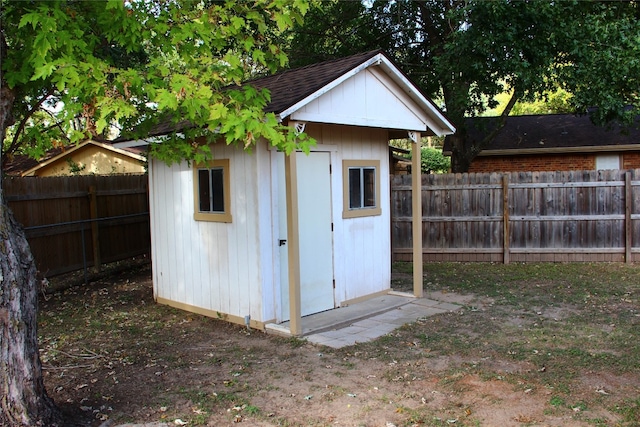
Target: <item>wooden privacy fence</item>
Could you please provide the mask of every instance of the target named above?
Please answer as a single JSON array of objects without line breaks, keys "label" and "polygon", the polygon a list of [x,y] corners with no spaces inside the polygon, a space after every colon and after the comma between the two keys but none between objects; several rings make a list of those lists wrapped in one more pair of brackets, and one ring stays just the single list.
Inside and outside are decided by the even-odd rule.
[{"label": "wooden privacy fence", "polygon": [[[517,262],[593,262],[602,261],[629,262],[640,261],[640,169],[632,170],[498,173],[424,175],[422,179],[423,257],[424,262],[442,261]],[[411,203],[411,176],[401,175],[391,177],[392,252],[394,261],[408,261],[412,260]]]},{"label": "wooden privacy fence", "polygon": [[146,175],[124,175],[102,176],[89,176],[5,178],[3,182],[5,198],[15,217],[23,225],[39,271],[44,276],[52,276],[93,266],[99,268],[102,263],[124,260],[150,251],[150,235],[148,201],[148,179]]}]

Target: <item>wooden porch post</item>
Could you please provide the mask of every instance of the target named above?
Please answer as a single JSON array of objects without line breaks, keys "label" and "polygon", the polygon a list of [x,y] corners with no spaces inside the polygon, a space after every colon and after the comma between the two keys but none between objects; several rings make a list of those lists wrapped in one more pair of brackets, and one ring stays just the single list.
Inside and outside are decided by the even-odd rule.
[{"label": "wooden porch post", "polygon": [[286,194],[287,226],[288,266],[289,288],[290,326],[290,333],[295,336],[301,335],[302,331],[301,322],[301,307],[300,274],[299,237],[298,204],[297,159],[297,154],[294,150],[290,155],[285,155],[285,178]]},{"label": "wooden porch post", "polygon": [[419,298],[423,296],[423,252],[422,229],[423,225],[422,216],[421,150],[421,136],[420,132],[408,132],[412,142],[412,166],[412,229],[413,251],[412,255],[413,263],[413,284],[414,296]]}]

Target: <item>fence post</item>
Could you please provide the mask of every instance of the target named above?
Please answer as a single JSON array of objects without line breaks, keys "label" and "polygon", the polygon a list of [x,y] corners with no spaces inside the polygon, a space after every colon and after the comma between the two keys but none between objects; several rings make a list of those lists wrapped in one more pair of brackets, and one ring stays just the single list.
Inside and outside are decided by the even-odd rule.
[{"label": "fence post", "polygon": [[632,211],[632,199],[633,199],[631,183],[631,171],[627,170],[625,173],[625,263],[632,263],[632,249],[633,245],[632,234],[633,236],[632,229],[631,213]]},{"label": "fence post", "polygon": [[93,254],[94,268],[99,272],[101,265],[100,255],[99,238],[99,225],[97,221],[98,217],[97,200],[97,192],[95,186],[89,186],[90,208],[90,212],[92,235]]},{"label": "fence post", "polygon": [[509,189],[509,175],[505,173],[502,178],[503,204],[503,264],[510,264],[510,229],[509,206],[509,197],[508,193]]}]

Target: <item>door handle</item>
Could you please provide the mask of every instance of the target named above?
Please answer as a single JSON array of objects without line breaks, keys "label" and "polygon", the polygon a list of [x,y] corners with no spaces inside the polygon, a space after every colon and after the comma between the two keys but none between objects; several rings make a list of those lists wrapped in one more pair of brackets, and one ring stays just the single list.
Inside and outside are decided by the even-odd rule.
[{"label": "door handle", "polygon": [[285,239],[279,239],[279,246],[283,246],[286,245],[287,240]]}]

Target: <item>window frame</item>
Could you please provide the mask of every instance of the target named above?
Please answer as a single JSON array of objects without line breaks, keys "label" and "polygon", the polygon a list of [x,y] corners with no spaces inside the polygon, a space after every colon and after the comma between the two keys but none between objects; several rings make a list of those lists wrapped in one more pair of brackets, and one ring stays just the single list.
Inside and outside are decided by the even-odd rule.
[{"label": "window frame", "polygon": [[[353,218],[382,215],[380,195],[380,172],[380,160],[343,160],[343,218]],[[350,177],[349,171],[353,169],[370,169],[373,168],[375,177],[375,187],[374,191],[375,201],[375,206],[355,208],[350,208],[350,188],[349,181]],[[361,190],[364,190],[365,183],[361,182]]]},{"label": "window frame", "polygon": [[[217,159],[202,163],[194,163],[193,168],[193,184],[194,206],[194,220],[199,221],[204,221],[230,223],[232,222],[230,189],[230,174],[229,159]],[[211,211],[213,212],[204,212],[200,211],[200,193],[199,170],[210,170],[212,169],[222,169],[223,206],[224,210],[221,212]]]}]

